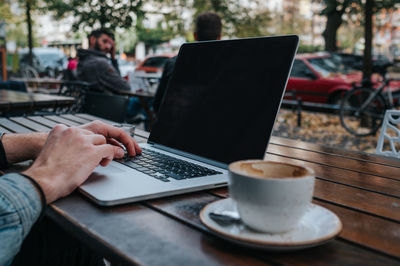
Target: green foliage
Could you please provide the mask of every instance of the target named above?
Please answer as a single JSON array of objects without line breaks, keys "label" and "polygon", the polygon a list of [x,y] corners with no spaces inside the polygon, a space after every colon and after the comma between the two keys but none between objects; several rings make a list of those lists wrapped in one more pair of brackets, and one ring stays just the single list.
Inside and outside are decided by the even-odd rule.
[{"label": "green foliage", "polygon": [[141,25],[140,25],[136,28],[137,32],[137,38],[142,41],[149,47],[153,47],[162,43],[168,41],[174,37],[174,33],[172,31],[163,29],[160,22],[157,27],[157,28],[154,29],[146,28]]},{"label": "green foliage", "polygon": [[10,4],[8,2],[4,1],[0,1],[0,20],[8,21],[12,20],[13,15],[12,14],[10,8]]},{"label": "green foliage", "polygon": [[[321,13],[321,14],[326,16],[328,21],[327,20],[326,28],[324,34],[327,49],[331,48],[336,47],[336,34],[342,23],[350,22],[357,23],[363,25],[365,20],[365,8],[366,0],[324,0],[325,4],[325,7]],[[400,4],[400,0],[374,0],[373,3],[373,12],[376,13],[383,9],[387,10],[396,8],[396,4]],[[344,46],[348,46],[350,43],[342,39],[341,42]],[[356,41],[354,37],[351,37],[352,40]]]},{"label": "green foliage", "polygon": [[[326,6],[321,13],[323,15],[327,15],[336,12],[343,14],[347,13],[348,14],[364,12],[365,0],[324,0]],[[400,0],[374,0],[374,11],[377,12],[382,9],[391,9],[395,7],[395,5],[400,3]]]},{"label": "green foliage", "polygon": [[143,2],[142,0],[114,0],[110,1],[98,0],[42,0],[45,4],[44,10],[47,10],[53,12],[55,18],[60,19],[70,15],[74,16],[74,21],[72,27],[75,32],[80,29],[84,29],[87,31],[94,28],[107,28],[113,30],[117,28],[129,28],[136,23],[137,18],[143,17],[144,13],[142,10]]},{"label": "green foliage", "polygon": [[161,11],[158,13],[163,15],[164,28],[176,35],[186,35],[194,31],[194,21],[188,21],[186,16],[188,13],[192,14],[193,19],[203,12],[210,11],[217,13],[221,17],[223,26],[222,35],[230,37],[244,37],[265,35],[268,34],[268,24],[270,21],[270,16],[267,10],[259,8],[261,0],[250,0],[245,3],[241,1],[233,0],[194,0],[190,2],[183,0],[154,0],[158,10],[168,10],[168,12]]},{"label": "green foliage", "polygon": [[298,53],[310,53],[322,51],[324,50],[324,47],[317,45],[306,45],[300,44],[298,49]]},{"label": "green foliage", "polygon": [[[6,23],[6,37],[7,41],[14,41],[18,47],[24,47],[28,46],[27,34],[27,29],[25,12],[24,7],[25,9],[25,1],[22,0],[18,1],[21,9],[19,13],[15,13],[11,10],[10,5],[11,1],[3,0],[5,1],[0,1],[0,20],[4,20]],[[36,39],[34,33],[33,38],[33,44],[36,45],[38,44],[38,40]],[[36,2],[31,0],[30,1],[35,8]]]}]

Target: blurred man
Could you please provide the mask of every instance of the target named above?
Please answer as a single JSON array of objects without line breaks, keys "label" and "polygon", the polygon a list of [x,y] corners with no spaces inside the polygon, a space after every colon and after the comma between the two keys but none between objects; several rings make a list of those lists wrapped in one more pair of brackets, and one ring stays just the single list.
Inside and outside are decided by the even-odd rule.
[{"label": "blurred man", "polygon": [[102,257],[95,254],[87,247],[61,229],[46,217],[41,220],[46,205],[69,194],[84,182],[98,165],[106,166],[115,158],[122,158],[125,150],[117,143],[122,143],[130,156],[134,156],[142,151],[135,141],[123,130],[105,124],[100,121],[96,121],[79,127],[67,127],[63,125],[58,125],[52,129],[50,133],[16,134],[0,134],[0,168],[6,167],[8,163],[13,163],[30,159],[35,159],[33,166],[21,173],[10,173],[0,177],[0,265],[95,265],[104,265]]},{"label": "blurred man", "polygon": [[[195,25],[195,30],[193,34],[196,41],[220,40],[221,36],[222,23],[220,18],[217,14],[210,12],[206,12],[199,15],[196,20]],[[155,97],[153,104],[154,110],[157,114],[167,88],[168,83],[173,71],[176,59],[176,57],[173,57],[166,62],[164,69]]]},{"label": "blurred man", "polygon": [[[89,41],[89,49],[79,49],[77,54],[79,58],[77,69],[77,79],[90,83],[93,88],[107,91],[120,90],[131,90],[128,82],[121,77],[119,72],[117,60],[115,58],[115,46],[114,35],[110,32],[103,29],[91,31],[88,37]],[[106,57],[110,54],[110,58]]]}]

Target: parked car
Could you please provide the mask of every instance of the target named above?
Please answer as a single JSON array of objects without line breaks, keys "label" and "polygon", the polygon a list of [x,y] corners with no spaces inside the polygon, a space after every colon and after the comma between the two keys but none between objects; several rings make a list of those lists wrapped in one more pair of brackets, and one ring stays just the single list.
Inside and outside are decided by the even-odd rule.
[{"label": "parked car", "polygon": [[352,87],[351,83],[356,82],[360,82],[362,77],[362,72],[349,68],[337,61],[330,55],[326,53],[317,53],[315,54],[300,54],[296,56],[291,72],[286,91],[295,94],[290,97],[286,95],[286,98],[293,99],[293,97],[300,98],[304,101],[315,102],[320,103],[339,104],[343,92],[350,90]]},{"label": "parked car", "polygon": [[176,55],[174,54],[163,54],[165,55],[148,56],[143,62],[138,65],[135,71],[135,76],[140,76],[140,77],[144,76],[155,77],[161,77],[163,70],[164,67],[168,59],[173,57]]},{"label": "parked car", "polygon": [[167,60],[175,56],[177,54],[165,54],[163,55],[149,56],[141,63],[136,67],[133,78],[135,80],[130,80],[132,88],[143,89],[145,86],[145,90],[152,92],[156,91],[163,72],[164,67],[167,62]]},{"label": "parked car", "polygon": [[[38,72],[40,76],[45,76],[57,78],[63,71],[67,67],[68,61],[66,56],[61,49],[55,48],[44,47],[40,48],[33,48],[33,59],[32,57],[33,68]],[[19,49],[20,67],[22,69],[29,64],[28,53],[28,49]]]},{"label": "parked car", "polygon": [[[363,58],[365,58],[361,55],[352,54],[337,52],[333,53],[331,53],[332,57],[339,61],[344,65],[347,67],[352,68],[358,70],[362,70],[363,66]],[[389,58],[384,55],[374,55],[372,58],[373,67],[373,71],[377,72],[380,68],[381,67],[389,63],[391,63],[389,59]]]}]

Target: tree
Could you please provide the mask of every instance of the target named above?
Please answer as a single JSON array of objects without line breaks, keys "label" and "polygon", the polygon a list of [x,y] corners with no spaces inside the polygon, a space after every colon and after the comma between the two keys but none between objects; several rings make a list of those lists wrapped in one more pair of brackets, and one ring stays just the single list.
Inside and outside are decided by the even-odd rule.
[{"label": "tree", "polygon": [[26,15],[26,19],[28,31],[28,48],[29,46],[28,55],[28,61],[29,65],[33,66],[33,52],[32,54],[33,44],[32,29],[31,10],[32,8],[35,4],[35,0],[25,0]]},{"label": "tree", "polygon": [[158,23],[158,24],[157,28],[152,29],[143,27],[143,25],[138,25],[136,28],[137,36],[138,40],[139,40],[145,43],[146,47],[154,47],[164,42],[166,42],[173,38],[174,36],[173,32],[166,30],[165,30],[161,27],[161,23]]},{"label": "tree", "polygon": [[116,0],[108,1],[86,0],[42,0],[45,4],[44,9],[53,12],[55,18],[60,19],[70,15],[74,16],[74,21],[72,26],[73,32],[82,29],[105,28],[113,30],[117,28],[129,28],[136,22],[137,18],[143,17],[144,13],[142,10],[143,0]]},{"label": "tree", "polygon": [[370,79],[372,72],[372,49],[373,31],[372,33],[373,25],[373,15],[384,9],[387,10],[395,8],[396,4],[400,4],[400,0],[325,0],[326,6],[322,13],[327,16],[327,23],[326,28],[323,34],[325,39],[325,46],[327,51],[337,51],[336,40],[336,34],[338,29],[342,23],[344,14],[358,13],[363,12],[364,33],[365,45],[364,52],[363,75],[363,79]]},{"label": "tree", "polygon": [[325,51],[337,51],[337,32],[343,21],[343,15],[349,7],[352,1],[353,0],[345,0],[341,1],[335,0],[325,0],[326,8],[321,13],[326,16],[327,20],[326,27],[323,33],[323,36],[325,40]]},{"label": "tree", "polygon": [[250,0],[245,2],[233,0],[194,0],[190,1],[180,0],[155,0],[155,9],[151,13],[159,14],[163,16],[164,28],[172,32],[176,35],[185,35],[189,31],[191,32],[193,28],[193,18],[206,11],[211,11],[219,14],[222,20],[223,28],[223,36],[245,37],[258,36],[267,34],[268,23],[270,19],[269,13],[266,8],[262,8],[263,1],[257,0]]}]

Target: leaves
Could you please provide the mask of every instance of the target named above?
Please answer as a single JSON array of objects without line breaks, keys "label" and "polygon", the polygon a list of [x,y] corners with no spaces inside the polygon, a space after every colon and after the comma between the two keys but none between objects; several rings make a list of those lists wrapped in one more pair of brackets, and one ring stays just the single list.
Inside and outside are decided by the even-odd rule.
[{"label": "leaves", "polygon": [[347,132],[342,126],[338,116],[333,114],[314,113],[312,112],[302,111],[302,123],[301,127],[297,127],[297,113],[285,109],[281,109],[274,127],[273,135],[276,136],[299,140],[327,146],[349,150],[360,151],[374,153],[376,148],[378,136],[356,137]]},{"label": "leaves", "polygon": [[52,12],[56,19],[60,19],[70,15],[74,16],[74,21],[72,27],[74,31],[81,29],[106,28],[114,30],[118,27],[121,28],[129,28],[136,23],[137,19],[143,16],[144,12],[142,11],[143,1],[141,0],[117,0],[109,1],[87,0],[43,0],[46,4],[45,9]]}]

